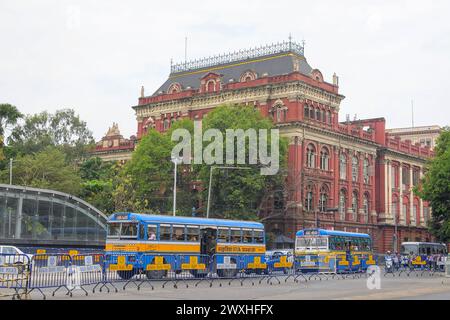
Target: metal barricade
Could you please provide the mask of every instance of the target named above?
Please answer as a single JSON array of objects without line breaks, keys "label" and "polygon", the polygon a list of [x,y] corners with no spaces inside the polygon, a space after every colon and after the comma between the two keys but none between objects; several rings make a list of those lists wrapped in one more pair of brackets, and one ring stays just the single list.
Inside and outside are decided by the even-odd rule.
[{"label": "metal barricade", "polygon": [[72,296],[72,292],[77,289],[84,290],[86,297],[88,293],[84,287],[90,285],[96,285],[103,281],[103,275],[104,255],[100,253],[93,253],[91,254],[79,254],[72,256],[72,263],[69,272],[68,283],[68,287],[70,291],[70,295]]},{"label": "metal barricade", "polygon": [[325,255],[319,255],[318,260],[319,269],[318,273],[321,281],[324,276],[326,280],[328,280],[328,276],[330,276],[334,277],[336,274],[336,256],[327,254]]},{"label": "metal barricade", "polygon": [[[0,288],[13,290],[15,292],[11,295],[13,299],[17,298],[20,299],[28,297],[28,285],[30,273],[30,256],[23,254],[0,254]],[[9,296],[9,294],[5,294],[4,296]]]},{"label": "metal barricade", "polygon": [[148,253],[146,253],[141,256],[141,260],[142,270],[141,275],[138,276],[136,280],[131,282],[136,285],[138,290],[140,290],[141,286],[145,283],[151,284],[152,290],[155,289],[151,283],[153,281],[167,281],[167,279],[175,277],[176,274],[179,273],[178,268],[178,260],[176,255],[171,255]]},{"label": "metal barricade", "polygon": [[59,289],[64,288],[67,290],[67,294],[70,294],[70,290],[68,287],[69,274],[72,261],[70,255],[66,254],[37,254],[32,257],[31,266],[31,271],[29,283],[30,293],[35,290],[39,291],[45,300],[46,296],[42,290],[45,288],[56,288],[52,293],[52,297]]},{"label": "metal barricade", "polygon": [[118,290],[114,283],[125,283],[129,282],[134,276],[138,274],[142,274],[142,262],[138,258],[137,254],[133,253],[125,252],[115,252],[113,253],[108,253],[104,255],[103,264],[103,270],[102,281],[98,283],[92,288],[94,293],[98,286],[100,293],[105,287],[109,293],[110,291],[109,286],[112,286],[115,290],[116,293]]}]

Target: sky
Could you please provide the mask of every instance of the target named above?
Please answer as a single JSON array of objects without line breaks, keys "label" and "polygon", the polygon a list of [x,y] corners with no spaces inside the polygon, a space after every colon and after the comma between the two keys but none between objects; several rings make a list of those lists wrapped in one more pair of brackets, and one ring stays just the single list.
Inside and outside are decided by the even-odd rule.
[{"label": "sky", "polygon": [[150,95],[166,80],[170,72],[170,60],[177,62],[184,61],[185,37],[188,37],[187,60],[288,40],[289,33],[297,43],[305,40],[305,56],[311,66],[320,70],[329,83],[334,72],[339,76],[340,92],[346,97],[341,103],[340,120],[344,121],[347,114],[359,118],[385,117],[388,127],[409,127],[412,123],[412,100],[414,107],[414,125],[450,125],[450,105],[446,94],[450,91],[450,1],[395,1],[391,0],[365,1],[360,0],[320,1],[281,0],[273,1],[252,0],[202,1],[173,0],[169,1],[65,0],[0,0],[0,103],[14,104],[22,113],[31,114],[73,107],[92,131],[96,140],[101,139],[113,122],[118,123],[124,137],[136,134],[137,126],[133,106],[137,104],[141,86],[145,87],[145,94]]}]

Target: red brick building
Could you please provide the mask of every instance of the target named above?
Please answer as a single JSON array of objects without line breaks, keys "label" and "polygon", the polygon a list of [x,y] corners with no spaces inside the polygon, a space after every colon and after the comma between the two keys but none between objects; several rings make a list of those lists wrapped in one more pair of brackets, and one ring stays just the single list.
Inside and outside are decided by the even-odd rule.
[{"label": "red brick building", "polygon": [[334,74],[331,82],[326,82],[321,72],[308,64],[302,46],[293,42],[284,42],[259,48],[172,65],[170,76],[154,94],[146,97],[142,89],[138,105],[133,107],[136,113],[138,125],[138,140],[152,127],[160,131],[168,130],[173,122],[185,117],[195,120],[202,120],[213,107],[226,103],[238,103],[258,108],[263,115],[272,118],[283,136],[289,139],[288,169],[286,190],[281,194],[268,194],[260,213],[267,230],[293,239],[297,230],[318,225],[322,228],[369,233],[373,237],[376,250],[382,252],[393,248],[393,235],[397,229],[397,242],[431,239],[424,226],[430,215],[429,205],[414,195],[411,190],[422,174],[425,161],[434,154],[429,148],[396,139],[386,134],[385,118],[338,122],[341,101],[345,98],[339,92],[339,78]]},{"label": "red brick building", "polygon": [[97,142],[94,148],[90,151],[90,155],[94,157],[98,157],[105,161],[118,161],[124,163],[131,159],[132,152],[134,151],[136,142],[136,137],[132,136],[128,139],[124,138],[121,134],[117,123],[113,123],[112,127],[110,127],[105,135],[101,140]]}]

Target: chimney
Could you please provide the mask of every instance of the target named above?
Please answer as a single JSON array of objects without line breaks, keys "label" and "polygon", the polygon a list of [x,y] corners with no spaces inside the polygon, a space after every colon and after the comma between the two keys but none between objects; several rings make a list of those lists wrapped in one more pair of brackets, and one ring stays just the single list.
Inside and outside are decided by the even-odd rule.
[{"label": "chimney", "polygon": [[339,78],[336,74],[335,72],[333,75],[333,85],[338,87],[339,85]]}]

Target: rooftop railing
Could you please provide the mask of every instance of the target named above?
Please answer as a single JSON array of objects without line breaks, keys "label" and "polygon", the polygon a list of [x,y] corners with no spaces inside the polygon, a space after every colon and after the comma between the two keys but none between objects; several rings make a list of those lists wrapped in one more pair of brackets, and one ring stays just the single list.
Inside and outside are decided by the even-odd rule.
[{"label": "rooftop railing", "polygon": [[196,60],[193,60],[175,64],[171,64],[171,73],[176,73],[199,69],[219,65],[260,57],[287,52],[292,52],[304,56],[304,46],[292,41],[284,41],[273,44],[247,49],[241,50],[226,54],[213,56]]}]

